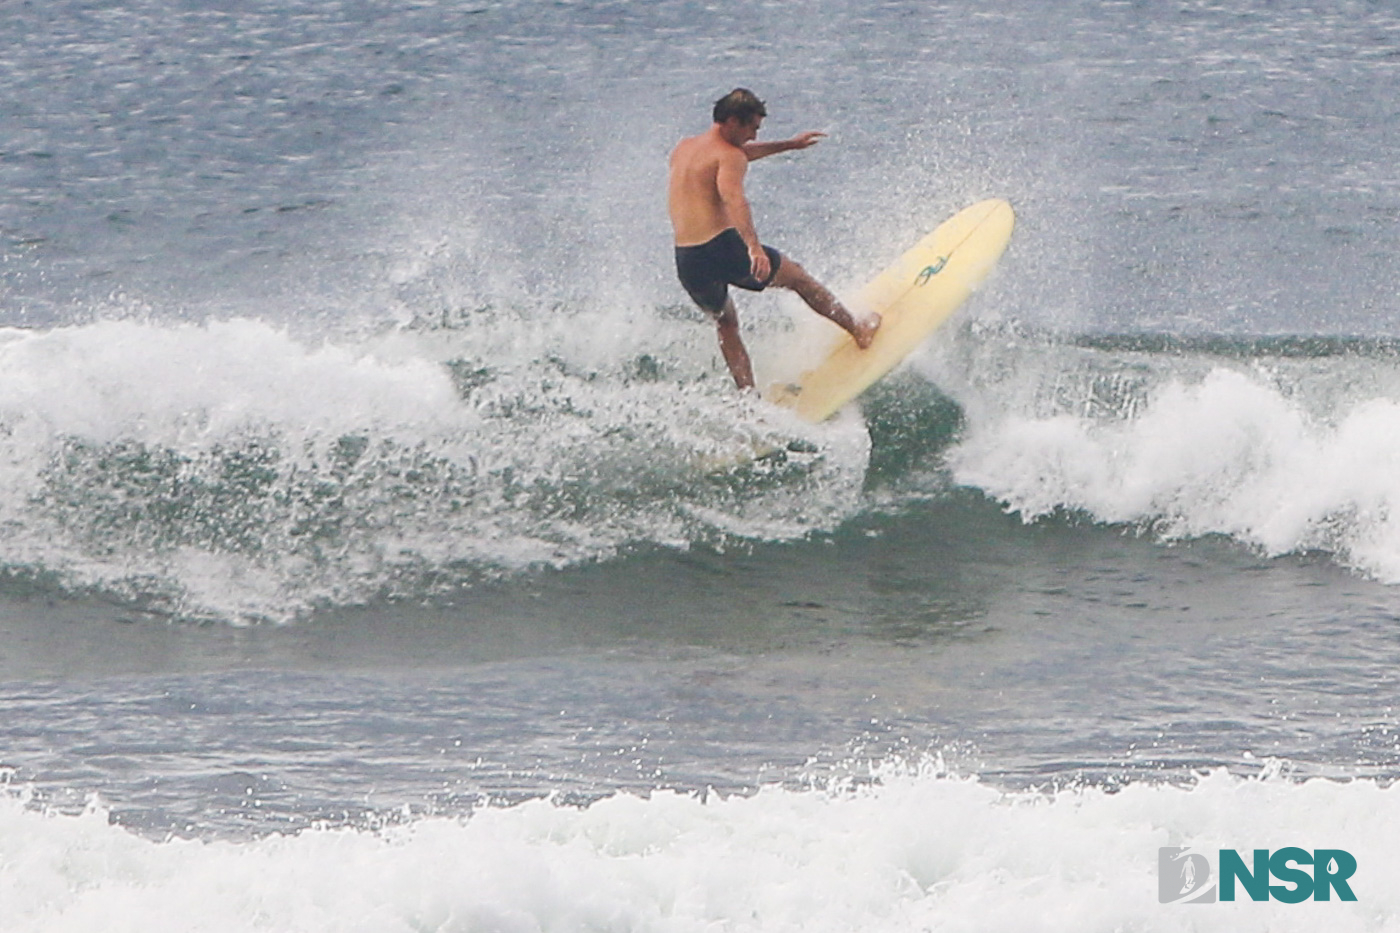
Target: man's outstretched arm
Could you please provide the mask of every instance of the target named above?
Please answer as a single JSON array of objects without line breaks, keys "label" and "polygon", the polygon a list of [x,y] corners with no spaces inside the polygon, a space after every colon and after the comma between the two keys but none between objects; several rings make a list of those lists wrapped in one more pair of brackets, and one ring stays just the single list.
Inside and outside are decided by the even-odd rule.
[{"label": "man's outstretched arm", "polygon": [[820,131],[810,131],[798,135],[787,140],[768,142],[749,141],[743,147],[748,162],[781,152],[808,148],[828,134]]}]

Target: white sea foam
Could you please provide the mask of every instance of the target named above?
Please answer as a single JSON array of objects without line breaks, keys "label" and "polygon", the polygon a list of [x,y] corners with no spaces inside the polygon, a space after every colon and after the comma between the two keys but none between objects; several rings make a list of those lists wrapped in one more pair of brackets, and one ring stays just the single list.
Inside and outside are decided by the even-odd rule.
[{"label": "white sea foam", "polygon": [[[0,800],[0,891],[7,931],[58,933],[185,930],[355,931],[596,930],[1006,931],[1163,930],[1371,931],[1400,929],[1400,891],[1389,881],[1400,867],[1393,840],[1400,829],[1400,791],[1365,781],[1243,779],[1215,771],[1189,787],[1138,783],[1115,792],[1093,789],[1008,793],[931,768],[885,768],[874,783],[852,789],[794,790],[769,787],[752,796],[708,799],[659,791],[645,798],[620,793],[581,809],[540,800],[505,808],[485,808],[464,819],[432,818],[386,829],[327,829],[241,841],[146,840],[112,824],[99,806],[78,817],[37,813],[15,798]],[[1356,857],[1355,902],[1255,903],[1241,891],[1235,904],[1165,905],[1158,902],[1158,847],[1189,846],[1212,857],[1221,849],[1341,848]]]},{"label": "white sea foam", "polygon": [[[380,595],[423,597],[426,587],[468,584],[484,575],[604,558],[633,543],[686,547],[708,537],[786,538],[833,526],[855,509],[869,443],[860,424],[817,429],[736,397],[731,388],[688,372],[631,374],[636,365],[614,338],[571,342],[564,337],[579,328],[548,315],[533,325],[504,312],[479,314],[459,329],[350,337],[307,344],[274,325],[243,319],[188,326],[112,321],[48,331],[0,331],[0,517],[8,531],[0,546],[0,566],[56,575],[72,586],[100,588],[152,609],[196,617],[284,619],[317,604],[344,605]],[[743,463],[743,451],[784,444],[797,437],[823,452],[762,468],[758,484],[714,483],[701,465],[707,457]]]},{"label": "white sea foam", "polygon": [[246,319],[197,325],[154,326],[120,320],[39,332],[11,330],[0,332],[0,362],[9,376],[0,383],[0,409],[11,426],[22,423],[95,441],[127,439],[164,443],[229,436],[243,429],[283,426],[345,432],[392,426],[421,433],[428,426],[467,426],[446,370],[425,360],[384,355],[327,343],[317,346],[303,345],[278,328]]},{"label": "white sea foam", "polygon": [[1386,582],[1400,582],[1400,402],[1393,363],[1342,358],[1254,366],[1166,356],[1145,362],[1137,357],[1095,362],[1101,371],[1116,367],[1114,399],[1102,401],[1103,371],[1083,381],[1094,386],[1067,392],[1084,360],[1061,352],[1048,360],[1023,360],[1030,371],[990,385],[968,386],[970,423],[964,439],[947,457],[957,482],[979,487],[1030,522],[1059,510],[1081,511],[1099,521],[1147,526],[1167,538],[1227,534],[1272,556],[1319,548]]}]

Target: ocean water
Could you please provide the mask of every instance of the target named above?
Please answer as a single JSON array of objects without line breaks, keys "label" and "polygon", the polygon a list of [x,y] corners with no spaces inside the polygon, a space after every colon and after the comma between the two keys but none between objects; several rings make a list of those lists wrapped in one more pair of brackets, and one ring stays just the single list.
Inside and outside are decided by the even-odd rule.
[{"label": "ocean water", "polygon": [[[721,2],[585,0],[133,0],[0,3],[0,931],[975,931],[1400,930],[1400,718],[1400,14],[1382,2]],[[948,215],[984,196],[1010,199],[1019,227],[994,277],[907,365],[830,424],[807,426],[734,392],[709,328],[674,280],[663,192],[669,147],[707,125],[710,101],[739,84],[768,100],[767,138],[824,129],[820,146],[756,163],[748,179],[761,235],[846,294]],[[1161,903],[1159,851],[1290,848],[1350,852],[1356,901]],[[741,295],[740,311],[760,382],[800,373],[833,334],[789,295]],[[757,443],[782,455],[711,471]]]}]

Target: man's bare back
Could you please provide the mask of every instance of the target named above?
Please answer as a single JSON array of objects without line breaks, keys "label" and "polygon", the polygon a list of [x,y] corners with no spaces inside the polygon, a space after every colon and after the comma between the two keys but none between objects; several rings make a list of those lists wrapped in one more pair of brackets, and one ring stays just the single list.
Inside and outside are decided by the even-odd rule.
[{"label": "man's bare back", "polygon": [[682,140],[672,152],[670,163],[669,208],[677,246],[684,246],[704,243],[732,224],[727,218],[723,202],[719,195],[718,180],[721,163],[736,156],[746,161],[741,149],[728,143],[713,128],[705,133]]},{"label": "man's bare back", "polygon": [[682,140],[672,153],[670,163],[669,207],[677,246],[702,244],[726,228],[735,226],[743,237],[745,225],[752,234],[752,220],[748,213],[743,184],[749,158],[743,147],[743,140],[756,134],[758,126],[729,126],[714,124],[705,133]]},{"label": "man's bare back", "polygon": [[681,140],[671,154],[668,206],[675,235],[678,275],[693,300],[716,319],[722,353],[739,388],[752,387],[753,377],[748,355],[739,335],[737,313],[727,291],[730,284],[758,292],[770,284],[795,290],[813,309],[847,331],[862,349],[868,347],[880,323],[878,314],[859,322],[797,263],[759,242],[743,184],[748,162],[779,152],[810,148],[825,134],[813,131],[779,142],[759,143],[755,139],[767,110],[751,92],[738,88],[715,104],[713,125],[704,133]]}]

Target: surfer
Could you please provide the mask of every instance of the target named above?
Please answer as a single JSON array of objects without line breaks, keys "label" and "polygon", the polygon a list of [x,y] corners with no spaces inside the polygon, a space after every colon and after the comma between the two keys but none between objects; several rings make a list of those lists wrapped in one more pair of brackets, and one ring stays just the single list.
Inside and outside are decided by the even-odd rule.
[{"label": "surfer", "polygon": [[809,148],[826,134],[814,130],[786,140],[760,143],[755,140],[766,112],[765,104],[750,91],[739,87],[714,103],[712,126],[704,133],[681,140],[670,156],[669,211],[675,234],[677,273],[689,296],[716,321],[722,354],[737,385],[743,390],[755,385],[750,360],[740,336],[737,313],[727,287],[731,285],[758,292],[770,284],[794,290],[812,309],[847,331],[862,349],[868,347],[881,321],[878,313],[858,322],[831,292],[810,276],[798,263],[759,241],[743,186],[748,162],[780,152]]}]

